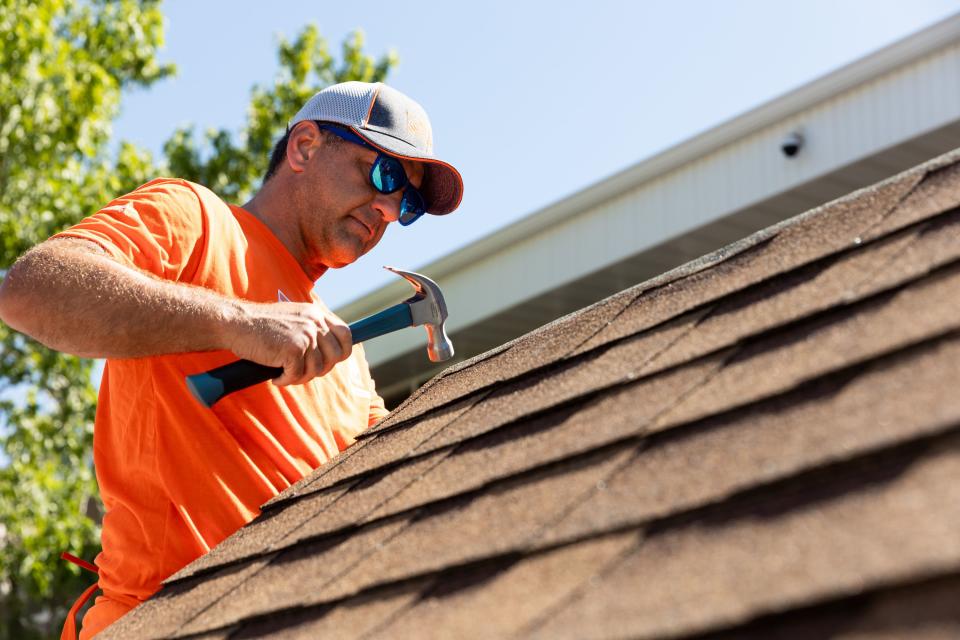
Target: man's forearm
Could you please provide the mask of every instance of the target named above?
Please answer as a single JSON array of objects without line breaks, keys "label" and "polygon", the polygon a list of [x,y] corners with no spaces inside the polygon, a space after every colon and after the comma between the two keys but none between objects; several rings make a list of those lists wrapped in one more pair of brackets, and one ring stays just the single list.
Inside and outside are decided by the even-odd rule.
[{"label": "man's forearm", "polygon": [[7,324],[54,349],[86,357],[133,358],[160,354],[229,348],[226,326],[239,313],[240,303],[203,288],[161,280],[116,262],[91,242],[58,239],[41,245],[26,254],[10,269],[0,288],[0,316]]}]

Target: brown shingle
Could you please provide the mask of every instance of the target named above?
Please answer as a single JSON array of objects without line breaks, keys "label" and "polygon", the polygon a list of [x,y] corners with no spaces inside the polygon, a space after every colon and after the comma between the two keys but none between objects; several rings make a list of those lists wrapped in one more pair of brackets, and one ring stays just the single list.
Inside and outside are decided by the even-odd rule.
[{"label": "brown shingle", "polygon": [[[574,602],[536,628],[534,638],[660,637],[687,634],[746,621],[757,615],[806,604],[827,597],[859,593],[868,585],[887,584],[913,579],[927,568],[960,570],[960,482],[960,442],[955,438],[921,459],[905,461],[886,483],[870,482],[858,490],[782,513],[741,517],[719,526],[691,525],[685,529],[650,537],[633,556],[625,559]],[[903,523],[909,523],[910,535],[904,535]]]},{"label": "brown shingle", "polygon": [[378,429],[387,428],[416,417],[437,407],[498,382],[511,379],[560,359],[575,348],[620,313],[637,295],[637,291],[629,290],[604,300],[583,310],[562,318],[516,340],[493,356],[478,359],[470,366],[458,366],[453,368],[456,375],[444,373],[430,383],[429,394],[421,393],[400,407],[379,425]]},{"label": "brown shingle", "polygon": [[[261,509],[266,512],[276,505],[308,493],[307,487],[314,485],[322,478],[328,475],[337,473],[341,466],[355,456],[361,455],[366,446],[370,445],[372,441],[359,441],[352,446],[343,451],[326,463],[322,465],[262,505]],[[332,486],[337,483],[328,483],[326,487]]]},{"label": "brown shingle", "polygon": [[[638,372],[648,359],[688,332],[695,324],[696,318],[690,318],[655,333],[596,350],[580,359],[566,362],[544,375],[525,378],[507,384],[492,394],[484,403],[482,411],[465,414],[438,433],[429,443],[431,448],[454,444],[485,433],[516,420],[613,386],[628,383],[638,378]],[[676,390],[660,385],[667,398],[651,400],[657,404],[673,401],[683,393],[684,387],[682,383]]]},{"label": "brown shingle", "polygon": [[346,605],[332,608],[323,606],[303,608],[279,613],[261,621],[247,624],[230,640],[246,640],[256,638],[282,638],[286,640],[315,640],[319,638],[334,640],[353,640],[368,637],[370,633],[416,603],[420,590],[417,585],[404,585],[361,597]]},{"label": "brown shingle", "polygon": [[918,221],[960,206],[960,167],[957,163],[960,153],[954,151],[931,162],[922,181],[907,193],[891,213],[869,228],[862,236],[862,240],[866,240],[885,235]]},{"label": "brown shingle", "polygon": [[162,588],[158,594],[141,604],[97,635],[98,640],[106,640],[132,637],[145,639],[164,638],[172,636],[184,621],[191,618],[233,591],[237,586],[242,584],[268,564],[272,557],[268,556],[246,564],[226,567],[200,579],[187,581],[177,585]]},{"label": "brown shingle", "polygon": [[827,377],[784,396],[777,397],[733,415],[725,415],[693,425],[681,427],[649,440],[634,462],[617,473],[546,535],[545,543],[575,539],[595,530],[608,530],[638,524],[723,500],[726,496],[794,475],[803,471],[960,426],[960,397],[951,386],[939,383],[944,380],[960,380],[960,337],[908,350],[868,365],[864,370]]},{"label": "brown shingle", "polygon": [[[585,360],[564,365],[547,377],[522,380],[508,385],[483,400],[484,412],[474,413],[469,410],[478,400],[472,397],[468,401],[451,405],[427,416],[411,426],[383,433],[369,443],[361,453],[342,463],[340,468],[318,476],[314,482],[303,484],[296,493],[276,498],[271,505],[327,487],[346,478],[367,473],[392,462],[414,455],[420,456],[484,434],[538,410],[545,410],[605,387],[630,381],[637,376],[635,372],[645,360],[670,344],[693,327],[697,316],[633,342],[616,345],[607,350],[597,350]],[[670,388],[681,394],[689,385],[672,380],[665,385],[654,381],[649,406],[661,406],[663,389]],[[695,376],[700,381],[696,371],[687,371]],[[676,400],[673,395],[666,400]]]},{"label": "brown shingle", "polygon": [[295,498],[314,492],[327,489],[386,465],[402,460],[467,411],[478,402],[482,401],[486,393],[472,395],[461,401],[444,407],[407,428],[391,430],[362,442],[363,447],[355,455],[330,465],[325,465],[309,476],[309,480],[299,484],[296,490],[291,491],[292,487],[265,504],[263,508],[273,508]]},{"label": "brown shingle", "polygon": [[382,550],[379,558],[367,558],[354,573],[334,585],[329,597],[342,597],[380,582],[393,581],[511,552],[524,550],[543,529],[551,526],[599,481],[631,457],[631,450],[617,450],[610,452],[601,452],[585,459],[579,459],[550,469],[531,478],[524,478],[505,486],[493,488],[468,502],[445,505],[442,512],[431,510]]},{"label": "brown shingle", "polygon": [[[718,367],[722,361],[720,357],[706,360],[655,379],[629,386],[590,402],[559,409],[543,416],[482,436],[461,446],[428,474],[399,494],[387,505],[390,510],[408,509],[481,488],[490,483],[528,470],[560,461],[640,434],[652,418],[673,404],[684,391],[698,385]],[[633,411],[623,411],[628,405]]]},{"label": "brown shingle", "polygon": [[410,524],[407,519],[395,519],[337,539],[327,539],[302,545],[281,554],[270,563],[234,589],[227,597],[222,598],[199,614],[182,620],[187,623],[179,630],[179,635],[202,632],[227,626],[238,620],[279,609],[316,604],[326,599],[316,597],[318,593],[353,570],[354,566],[375,552]]},{"label": "brown shingle", "polygon": [[952,640],[960,636],[960,609],[957,605],[957,598],[960,593],[960,575],[953,575],[894,587],[769,616],[765,616],[729,630],[697,636],[703,640],[808,640],[812,638],[830,638],[838,640],[891,640],[897,638],[909,638],[913,640]]},{"label": "brown shingle", "polygon": [[849,252],[836,260],[822,261],[767,281],[748,291],[726,298],[698,325],[694,339],[678,341],[656,359],[648,371],[673,366],[717,349],[728,347],[737,341],[832,308],[844,305],[910,281],[960,257],[960,211],[948,216],[865,247],[861,250]]},{"label": "brown shingle", "polygon": [[164,584],[168,585],[240,560],[265,553],[281,538],[288,532],[298,527],[344,494],[349,487],[345,486],[316,496],[310,501],[295,504],[284,510],[264,513],[213,548],[210,552],[202,556],[165,580]]},{"label": "brown shingle", "polygon": [[492,577],[455,590],[449,589],[427,594],[424,599],[390,624],[381,628],[373,638],[473,639],[510,637],[571,597],[591,579],[638,545],[639,539],[635,533],[603,537],[539,554],[513,565]]},{"label": "brown shingle", "polygon": [[[536,467],[546,465],[640,433],[648,421],[677,400],[664,393],[665,388],[679,393],[696,385],[720,365],[721,359],[715,358],[641,385],[634,385],[617,394],[587,404],[559,410],[534,421],[485,435],[461,447],[440,449],[392,470],[373,475],[351,492],[346,500],[339,500],[327,511],[316,510],[317,516],[296,529],[286,543],[334,532],[351,524],[360,524],[482,488],[487,484]],[[633,413],[615,412],[627,402],[639,404],[645,410]]]},{"label": "brown shingle", "polygon": [[445,451],[432,456],[420,458],[407,464],[396,467],[382,475],[376,475],[357,483],[343,499],[338,501],[325,511],[318,511],[314,517],[279,541],[278,546],[290,546],[300,541],[309,539],[367,522],[375,516],[392,515],[404,509],[391,509],[384,514],[383,509],[396,496],[442,461],[449,452]]},{"label": "brown shingle", "polygon": [[960,299],[960,264],[919,281],[915,286],[884,294],[830,313],[787,331],[760,338],[740,351],[721,372],[658,420],[658,428],[679,424],[731,409],[783,391],[836,369],[848,367],[876,356],[950,331],[960,326],[960,318],[950,305],[941,304],[943,300]]},{"label": "brown shingle", "polygon": [[[541,529],[560,517],[567,505],[623,460],[629,453],[623,451],[569,464],[532,482],[522,482],[489,494],[447,505],[443,513],[424,514],[424,519],[393,521],[350,535],[346,541],[353,548],[347,555],[341,546],[322,541],[304,544],[280,555],[273,563],[191,623],[183,632],[207,631],[237,619],[295,606],[310,605],[338,600],[379,584],[415,577],[440,569],[452,563],[461,564],[519,549]],[[294,585],[282,579],[283,574],[299,577]],[[557,492],[560,485],[569,491]],[[508,496],[503,500],[498,499],[503,492]]]}]

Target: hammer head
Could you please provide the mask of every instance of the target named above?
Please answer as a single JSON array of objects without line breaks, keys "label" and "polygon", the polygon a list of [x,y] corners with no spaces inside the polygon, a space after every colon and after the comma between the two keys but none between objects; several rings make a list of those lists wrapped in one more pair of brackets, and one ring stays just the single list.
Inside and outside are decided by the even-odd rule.
[{"label": "hammer head", "polygon": [[450,359],[454,354],[453,345],[446,333],[444,324],[448,315],[442,292],[435,282],[423,275],[398,269],[393,267],[385,266],[384,268],[406,279],[416,290],[415,294],[404,302],[409,306],[412,319],[412,326],[424,325],[428,338],[428,356],[431,361],[438,362]]}]

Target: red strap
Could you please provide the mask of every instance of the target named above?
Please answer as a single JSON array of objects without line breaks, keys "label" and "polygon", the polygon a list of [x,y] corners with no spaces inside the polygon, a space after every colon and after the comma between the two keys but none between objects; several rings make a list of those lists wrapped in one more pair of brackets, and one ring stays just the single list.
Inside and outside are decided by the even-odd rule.
[{"label": "red strap", "polygon": [[75,618],[79,610],[100,586],[97,584],[93,584],[85,590],[78,600],[73,605],[69,611],[62,630],[61,636],[61,640],[77,640],[76,622]]},{"label": "red strap", "polygon": [[62,552],[60,557],[73,563],[83,568],[98,574],[99,573],[98,568],[94,565],[71,554],[67,552]]},{"label": "red strap", "polygon": [[[61,635],[61,640],[77,640],[76,622],[75,618],[79,611],[100,586],[96,583],[86,589],[70,609],[65,620]],[[73,563],[83,568],[98,574],[99,572],[96,566],[66,552],[62,552],[60,557]]]}]

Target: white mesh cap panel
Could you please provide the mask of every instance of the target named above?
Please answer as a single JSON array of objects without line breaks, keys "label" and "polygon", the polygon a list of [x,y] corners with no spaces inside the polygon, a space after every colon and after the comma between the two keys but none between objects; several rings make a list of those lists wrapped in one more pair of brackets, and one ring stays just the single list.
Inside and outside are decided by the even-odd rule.
[{"label": "white mesh cap panel", "polygon": [[329,87],[315,94],[294,117],[289,123],[290,127],[303,120],[320,120],[336,122],[350,126],[361,126],[369,110],[370,104],[380,83],[374,84],[352,81]]}]

